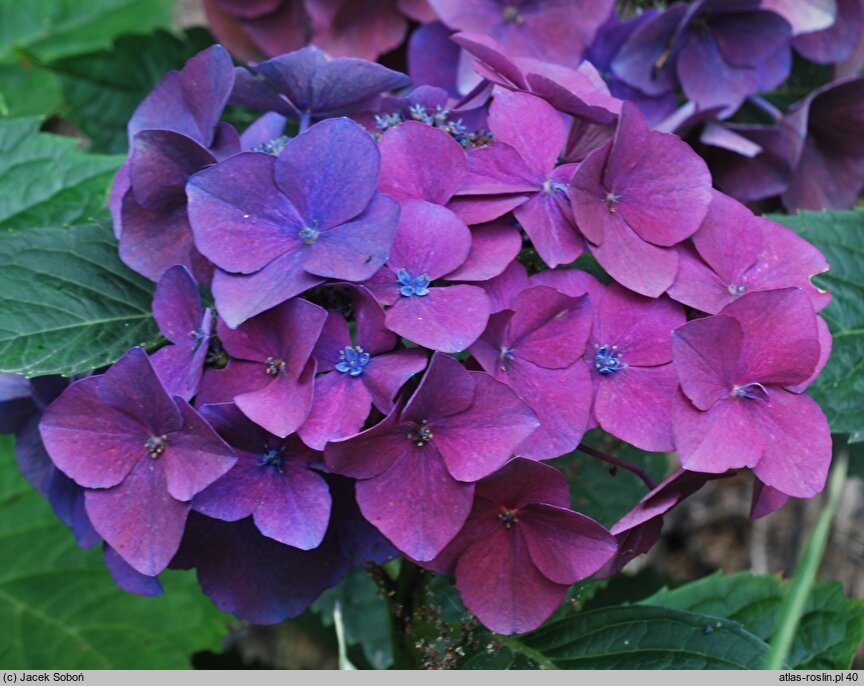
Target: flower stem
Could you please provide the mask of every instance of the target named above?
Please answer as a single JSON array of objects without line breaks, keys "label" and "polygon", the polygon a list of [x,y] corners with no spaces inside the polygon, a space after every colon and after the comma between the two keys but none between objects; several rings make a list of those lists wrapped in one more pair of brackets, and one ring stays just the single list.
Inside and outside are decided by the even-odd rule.
[{"label": "flower stem", "polygon": [[771,641],[771,649],[763,665],[763,669],[776,670],[787,668],[786,662],[810,593],[813,587],[826,547],[833,519],[838,507],[848,469],[848,447],[844,447],[839,452],[829,478],[827,501],[810,535],[806,546],[796,568],[796,572],[781,606],[778,631]]},{"label": "flower stem", "polygon": [[395,589],[389,597],[390,603],[391,633],[393,656],[393,662],[392,669],[412,669],[416,667],[409,633],[416,591],[423,581],[424,570],[407,560],[402,558],[398,577],[395,582]]},{"label": "flower stem", "polygon": [[535,662],[541,669],[548,670],[559,670],[559,667],[550,659],[538,651],[527,646],[515,636],[495,635],[496,640],[505,645],[513,651],[522,655]]},{"label": "flower stem", "polygon": [[656,487],[655,483],[645,470],[629,462],[597,450],[583,443],[577,445],[577,450],[595,458],[631,472],[640,478],[647,486],[651,491]]}]

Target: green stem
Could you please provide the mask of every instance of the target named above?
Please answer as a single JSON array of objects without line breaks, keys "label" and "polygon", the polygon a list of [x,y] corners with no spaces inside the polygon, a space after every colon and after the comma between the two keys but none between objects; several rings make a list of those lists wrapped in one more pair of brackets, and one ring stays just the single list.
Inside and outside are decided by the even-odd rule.
[{"label": "green stem", "polygon": [[552,670],[559,670],[559,667],[550,659],[542,653],[527,646],[514,636],[496,635],[496,640],[505,645],[513,651],[518,653],[534,661],[541,669]]},{"label": "green stem", "polygon": [[422,583],[424,570],[402,558],[399,575],[395,582],[395,588],[390,596],[391,635],[393,654],[393,662],[392,669],[415,669],[414,651],[409,633],[410,623],[414,609],[414,599],[418,588]]},{"label": "green stem", "polygon": [[832,521],[837,509],[848,469],[848,448],[844,447],[839,452],[830,474],[826,506],[822,511],[810,535],[806,546],[796,568],[795,574],[782,605],[778,631],[771,641],[771,649],[763,665],[764,669],[776,670],[784,668],[809,596],[815,581],[825,550],[830,532]]}]

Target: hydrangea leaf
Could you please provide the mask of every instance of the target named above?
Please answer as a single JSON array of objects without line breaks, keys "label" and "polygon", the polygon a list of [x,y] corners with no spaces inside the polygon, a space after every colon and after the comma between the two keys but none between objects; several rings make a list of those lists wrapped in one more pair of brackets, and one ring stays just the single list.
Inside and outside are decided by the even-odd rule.
[{"label": "hydrangea leaf", "polygon": [[360,646],[367,661],[376,669],[387,669],[393,662],[389,609],[387,600],[381,596],[378,587],[365,570],[357,568],[352,571],[339,585],[324,592],[311,607],[312,611],[320,614],[322,622],[325,626],[332,626],[334,622],[333,614],[336,603],[340,605],[347,644]]},{"label": "hydrangea leaf", "polygon": [[[707,614],[738,622],[767,643],[777,631],[781,605],[789,587],[789,582],[782,582],[779,577],[771,575],[755,575],[749,572],[740,572],[730,575],[715,574],[671,590],[665,588],[643,600],[641,604]],[[864,601],[845,597],[840,582],[818,583],[809,596],[789,657],[789,667],[796,669],[849,669],[857,647],[864,641]]]},{"label": "hydrangea leaf", "polygon": [[158,334],[150,309],[153,285],[124,266],[119,259],[109,220],[104,218],[96,222],[64,228],[34,228],[24,232],[0,234],[0,373],[23,373],[29,376],[51,374],[72,375],[112,363],[133,345],[150,345]]},{"label": "hydrangea leaf", "polygon": [[55,76],[50,72],[35,66],[26,66],[14,61],[0,62],[0,118],[39,116],[52,113],[63,103],[59,84]]},{"label": "hydrangea leaf", "polygon": [[810,388],[809,393],[820,405],[827,416],[832,433],[856,434],[864,431],[864,247],[864,210],[848,211],[802,211],[793,216],[774,215],[770,218],[791,228],[822,251],[831,265],[831,270],[814,278],[814,284],[832,292],[832,301],[822,313],[833,335],[832,355],[822,373]]},{"label": "hydrangea leaf", "polygon": [[13,52],[22,53],[43,62],[47,62],[72,55],[81,54],[109,46],[115,37],[128,33],[144,33],[170,24],[173,3],[169,0],[32,0],[26,3],[19,0],[0,0],[0,14],[3,18],[0,28],[0,59]]},{"label": "hydrangea leaf", "polygon": [[[575,450],[568,455],[558,458],[551,463],[564,471],[570,487],[572,508],[595,519],[605,526],[610,526],[631,509],[648,491],[646,486],[634,473],[621,469],[614,469],[609,464]],[[649,453],[624,443],[598,429],[588,432],[582,441],[599,450],[631,462],[646,470],[657,484],[670,474],[670,462],[660,453]]]},{"label": "hydrangea leaf", "polygon": [[77,139],[38,132],[41,121],[36,118],[0,119],[0,184],[4,190],[0,197],[0,230],[18,230],[35,226],[63,226],[94,216],[104,204],[106,191],[113,175],[123,162],[123,157],[89,154],[79,151]]},{"label": "hydrangea leaf", "polygon": [[131,595],[114,586],[99,549],[79,550],[70,532],[57,520],[48,503],[26,483],[13,464],[10,437],[0,437],[0,558],[4,561],[0,574],[0,652],[0,662],[8,669],[189,669],[191,654],[201,650],[219,651],[220,641],[226,634],[228,617],[219,612],[201,592],[192,572],[168,572],[161,576],[166,593],[156,598]]},{"label": "hydrangea leaf", "polygon": [[573,669],[758,669],[768,651],[767,644],[734,621],[707,615],[660,607],[638,606],[617,606],[585,612],[548,624],[534,632],[518,637],[504,637],[502,641],[514,655],[514,669],[517,656],[544,668]]},{"label": "hydrangea leaf", "polygon": [[186,60],[213,43],[209,33],[202,29],[194,29],[177,37],[162,30],[146,36],[123,36],[109,49],[57,61],[51,65],[51,70],[58,78],[69,109],[66,114],[92,142],[92,150],[102,152],[125,153],[127,149],[127,123],[137,106],[169,70],[182,68]]}]

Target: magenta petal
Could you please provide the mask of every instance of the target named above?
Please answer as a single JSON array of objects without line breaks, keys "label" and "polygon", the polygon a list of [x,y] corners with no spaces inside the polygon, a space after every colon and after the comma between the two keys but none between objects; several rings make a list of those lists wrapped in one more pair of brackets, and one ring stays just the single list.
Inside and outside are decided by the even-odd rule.
[{"label": "magenta petal", "polygon": [[[740,324],[732,317],[714,316],[691,321],[673,332],[672,341],[674,360],[683,391],[700,410],[708,410],[716,403],[731,396],[737,380],[738,365],[743,339]],[[756,381],[752,379],[744,383]]]},{"label": "magenta petal", "polygon": [[756,477],[753,490],[750,513],[751,520],[757,520],[782,508],[788,500],[789,496],[767,485]]},{"label": "magenta petal", "polygon": [[729,285],[736,283],[735,279],[740,278],[744,272],[756,262],[763,243],[762,237],[763,227],[768,222],[756,218],[750,210],[735,200],[715,190],[708,212],[701,227],[693,236],[693,242],[700,256]]},{"label": "magenta petal", "polygon": [[304,251],[298,251],[284,254],[259,271],[249,275],[231,274],[218,269],[215,273],[212,286],[214,296],[219,314],[230,327],[237,327],[250,318],[283,303],[293,297],[321,283],[323,279],[307,273],[303,267]]},{"label": "magenta petal", "polygon": [[517,256],[522,247],[522,238],[517,228],[508,224],[500,223],[490,223],[472,227],[471,232],[471,249],[464,263],[446,276],[447,280],[460,281],[485,281],[500,275]]},{"label": "magenta petal", "polygon": [[318,372],[332,371],[339,359],[345,348],[352,345],[348,324],[345,318],[340,312],[329,311],[323,327],[316,343],[312,354],[318,361]]},{"label": "magenta petal", "polygon": [[360,479],[368,479],[379,475],[385,471],[396,461],[414,450],[414,446],[406,437],[409,430],[400,425],[400,415],[398,407],[386,418],[374,426],[352,437],[328,443],[325,449],[325,463],[331,472]]},{"label": "magenta petal", "polygon": [[407,200],[402,203],[397,234],[390,253],[388,264],[394,272],[404,268],[413,279],[423,274],[433,281],[454,270],[464,262],[469,253],[471,242],[471,234],[464,222],[446,208],[421,200]]},{"label": "magenta petal", "polygon": [[260,389],[239,395],[233,399],[238,408],[251,420],[274,435],[284,438],[298,429],[308,417],[312,405],[315,373],[315,361],[311,359],[299,377],[295,379],[284,373],[279,374],[269,383]]},{"label": "magenta petal", "polygon": [[[372,404],[371,397],[362,379],[335,371],[317,377],[315,384],[312,407],[306,420],[297,431],[305,444],[316,450],[322,450],[329,441],[336,440],[359,433],[371,409]],[[365,377],[376,358],[362,373]]]},{"label": "magenta petal", "polygon": [[204,368],[205,359],[208,353],[207,341],[205,341],[195,347],[190,342],[178,345],[169,345],[158,350],[152,355],[151,360],[154,369],[170,395],[181,397],[184,401],[189,401],[197,394]]},{"label": "magenta petal", "polygon": [[499,194],[530,194],[538,191],[549,172],[541,173],[531,171],[518,151],[508,144],[495,142],[491,146],[472,149],[468,154],[469,173],[458,193],[462,196],[487,196]]},{"label": "magenta petal", "polygon": [[[240,452],[237,463],[226,475],[195,496],[192,502],[193,509],[210,517],[226,521],[237,521],[251,515],[268,494],[268,480],[262,477],[262,471],[259,458],[250,453]],[[220,405],[210,405],[207,409],[218,407]]]},{"label": "magenta petal", "polygon": [[557,583],[572,584],[589,576],[597,571],[615,555],[617,548],[616,540],[606,529],[591,518],[567,509],[543,504],[530,504],[520,510],[519,523],[532,560],[544,576]]},{"label": "magenta petal", "polygon": [[189,216],[198,249],[218,266],[229,271],[251,273],[261,269],[285,252],[301,249],[302,243],[296,234],[305,226],[297,207],[281,193],[274,180],[275,159],[266,153],[241,153],[198,173],[191,178],[187,187]]},{"label": "magenta petal", "polygon": [[375,355],[392,350],[397,344],[397,337],[386,328],[384,311],[369,289],[363,286],[356,286],[352,300],[356,325],[355,336],[358,344],[371,354]]},{"label": "magenta petal", "polygon": [[194,245],[192,231],[189,224],[185,205],[162,209],[150,209],[138,204],[130,191],[124,196],[121,210],[123,229],[119,242],[119,254],[122,261],[135,271],[157,282],[167,268],[176,265],[183,265],[194,271],[196,258],[201,259]]},{"label": "magenta petal", "polygon": [[617,345],[624,363],[630,365],[651,366],[668,363],[672,360],[672,347],[671,332],[686,322],[684,308],[665,297],[650,299],[633,293],[616,284],[612,284],[604,290],[599,300],[595,297],[593,343],[600,345]]},{"label": "magenta petal", "polygon": [[567,128],[561,115],[548,103],[530,94],[503,91],[497,93],[489,110],[488,124],[495,137],[496,142],[508,144],[517,150],[532,172],[541,178],[546,178],[553,168],[563,147],[567,137]]},{"label": "magenta petal", "polygon": [[562,201],[556,197],[557,191],[548,192],[543,190],[515,209],[514,213],[516,218],[523,227],[541,258],[551,268],[572,262],[578,258],[584,250],[584,241],[562,206]]},{"label": "magenta petal", "polygon": [[482,196],[477,197],[469,196],[456,196],[446,206],[468,225],[480,224],[497,220],[526,201],[526,196],[519,194]]},{"label": "magenta petal", "polygon": [[476,388],[476,377],[465,369],[459,361],[447,355],[434,353],[427,371],[417,389],[406,404],[402,414],[403,418],[416,422],[436,420],[467,411],[474,404]]},{"label": "magenta petal", "polygon": [[[763,454],[763,435],[754,419],[750,404],[762,402],[733,398],[719,402],[706,412],[696,409],[683,393],[677,393],[673,401],[672,419],[676,446],[678,450],[682,467],[688,470],[712,473],[722,473],[730,469],[756,466]],[[771,388],[771,399],[777,391]]]},{"label": "magenta petal", "polygon": [[172,343],[191,342],[190,334],[200,328],[203,311],[197,284],[189,270],[179,265],[166,270],[158,284],[153,298],[153,309],[154,317],[161,331]]},{"label": "magenta petal", "polygon": [[306,468],[291,464],[284,466],[284,474],[271,473],[270,491],[267,498],[262,500],[256,509],[253,516],[257,528],[266,536],[287,545],[304,550],[310,550],[320,545],[328,526],[331,508],[331,497],[327,484],[322,476]]},{"label": "magenta petal", "polygon": [[554,611],[566,597],[567,585],[555,583],[543,576],[532,561],[523,537],[516,529],[508,529],[502,526],[495,534],[479,540],[460,556],[456,569],[456,584],[465,605],[490,630],[503,634],[523,633],[539,627]]},{"label": "magenta petal", "polygon": [[[540,503],[565,508],[570,505],[570,493],[564,473],[553,467],[542,463],[515,457],[499,470],[484,479],[478,484],[477,497],[475,504],[475,511],[482,501],[506,506],[512,509],[518,509],[532,503]],[[496,525],[500,527],[500,520],[495,516]]]},{"label": "magenta petal", "polygon": [[825,484],[831,459],[832,445],[829,427],[824,414],[817,403],[810,396],[796,394],[777,388],[771,388],[769,402],[753,401],[753,411],[758,423],[756,430],[766,437],[763,457],[753,468],[754,474],[767,485],[792,497],[810,498],[821,492]]},{"label": "magenta petal", "polygon": [[522,264],[514,260],[500,275],[485,282],[482,286],[490,301],[490,313],[496,313],[511,308],[516,296],[523,290],[531,285],[526,269]]},{"label": "magenta petal", "polygon": [[[106,488],[117,485],[123,480],[139,459],[150,456],[144,444],[149,437],[147,430],[134,418],[121,410],[106,406],[98,398],[96,390],[101,380],[97,375],[75,382],[47,408],[40,421],[40,432],[46,449],[55,465],[78,484],[90,488]],[[98,459],[94,459],[94,452],[82,450],[82,446],[93,446]]]},{"label": "magenta petal", "polygon": [[472,372],[476,387],[473,405],[469,410],[429,423],[434,432],[434,442],[452,476],[461,481],[476,481],[493,472],[507,462],[513,455],[516,449],[539,425],[536,415],[509,387],[481,372]]},{"label": "magenta petal", "polygon": [[347,118],[337,118],[319,122],[290,141],[276,160],[275,175],[276,184],[307,222],[318,221],[323,228],[329,228],[353,219],[365,210],[375,191],[380,167],[380,156],[375,142],[363,128]]},{"label": "magenta petal", "polygon": [[87,513],[95,529],[124,560],[137,571],[148,576],[155,576],[164,570],[179,547],[190,505],[176,500],[167,493],[165,473],[159,460],[152,460],[149,455],[138,461],[121,485],[105,490],[89,490],[84,494]]},{"label": "magenta petal", "polygon": [[[683,244],[677,247],[679,266],[675,281],[668,290],[668,294],[672,299],[706,313],[716,314],[735,297],[729,288],[730,283],[717,274],[712,268],[701,259],[695,249],[691,245]],[[729,243],[731,252],[733,245],[736,241]]]},{"label": "magenta petal", "polygon": [[387,312],[386,321],[389,329],[415,343],[424,347],[443,352],[454,353],[467,349],[482,334],[489,316],[489,300],[482,288],[465,285],[457,285],[444,288],[430,288],[428,295],[422,296],[403,297]]},{"label": "magenta petal", "polygon": [[533,433],[518,446],[515,453],[531,459],[549,459],[573,451],[581,440],[589,424],[592,395],[592,384],[587,366],[578,361],[568,368],[550,370],[527,363],[513,361],[505,378],[497,377],[509,385],[528,405],[535,413],[540,423]]},{"label": "magenta petal", "polygon": [[398,392],[410,378],[425,368],[427,363],[427,352],[419,348],[403,349],[392,353],[374,356],[369,365],[365,368],[361,378],[371,397],[372,401],[380,411],[389,413],[393,406],[393,400]]},{"label": "magenta petal", "polygon": [[821,348],[819,342],[817,319],[809,298],[802,290],[795,288],[756,292],[744,295],[721,310],[721,315],[736,318],[744,334],[737,383],[758,382],[785,385],[801,383],[811,376],[820,358]]},{"label": "magenta petal", "polygon": [[[673,283],[678,270],[678,257],[676,252],[655,246],[642,240],[633,230],[621,221],[608,225],[604,237],[603,244],[599,246],[591,246],[591,251],[598,261],[614,279],[624,286],[644,296],[656,298],[665,292]],[[580,222],[580,228],[585,229]]]},{"label": "magenta petal", "polygon": [[467,519],[473,501],[474,485],[457,482],[449,473],[433,444],[419,448],[412,448],[410,453],[395,460],[386,471],[371,479],[358,482],[356,489],[357,500],[364,517],[375,526],[402,552],[417,560],[424,561],[433,559],[454,537]]},{"label": "magenta petal", "polygon": [[652,367],[631,366],[599,379],[593,413],[601,427],[610,434],[643,450],[659,452],[672,451],[675,447],[671,421],[672,403],[678,387],[678,378],[673,363]]},{"label": "magenta petal", "polygon": [[786,386],[787,390],[796,393],[803,393],[809,386],[821,373],[831,355],[833,344],[833,338],[826,322],[823,317],[817,315],[817,320],[820,349],[820,358],[811,376],[799,384],[792,386]]},{"label": "magenta petal", "polygon": [[359,216],[328,231],[322,231],[310,248],[304,267],[310,273],[318,276],[360,281],[370,278],[385,262],[390,254],[397,228],[400,211],[399,204],[386,195],[376,192],[364,211]]},{"label": "magenta petal", "polygon": [[200,170],[215,163],[215,158],[205,147],[185,136],[168,130],[146,130],[138,133],[132,141],[129,160],[129,178],[133,195],[138,203],[148,207],[155,208],[168,204],[181,204],[185,202],[185,186],[190,176]]},{"label": "magenta petal", "polygon": [[452,137],[443,131],[421,123],[410,121],[388,130],[382,135],[379,144],[381,155],[381,173],[377,188],[400,202],[409,199],[425,200],[443,206],[461,186],[468,170],[464,150]]},{"label": "magenta petal", "polygon": [[167,445],[162,456],[165,477],[169,494],[180,501],[187,501],[230,470],[236,461],[235,454],[202,417],[190,406],[184,402],[179,402],[178,406],[184,418],[184,424],[181,430],[168,434]]}]

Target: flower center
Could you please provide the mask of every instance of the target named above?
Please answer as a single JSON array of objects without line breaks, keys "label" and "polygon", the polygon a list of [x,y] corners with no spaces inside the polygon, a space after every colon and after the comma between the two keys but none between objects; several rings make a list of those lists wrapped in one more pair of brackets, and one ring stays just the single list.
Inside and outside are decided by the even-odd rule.
[{"label": "flower center", "polygon": [[415,428],[415,430],[407,435],[408,439],[415,443],[416,447],[422,447],[431,440],[434,436],[428,424],[428,420],[425,419],[421,421],[420,425]]},{"label": "flower center", "polygon": [[266,368],[266,374],[273,376],[278,376],[285,368],[285,361],[280,358],[274,357],[269,357],[265,360]]},{"label": "flower center", "polygon": [[358,346],[351,347],[349,346],[344,348],[339,354],[340,360],[335,366],[336,370],[342,373],[347,373],[351,377],[356,377],[361,375],[365,367],[369,364],[371,357],[369,353],[363,351],[362,347]]},{"label": "flower center", "polygon": [[422,296],[426,296],[429,292],[428,288],[430,281],[429,277],[425,274],[412,278],[405,269],[399,269],[396,274],[398,283],[400,284],[400,292],[403,297]]},{"label": "flower center", "polygon": [[543,190],[548,194],[553,194],[556,192],[566,192],[567,187],[565,183],[554,181],[550,178],[545,180],[543,184]]},{"label": "flower center", "polygon": [[499,512],[498,517],[499,519],[506,528],[512,528],[513,524],[518,522],[517,511],[505,508]]},{"label": "flower center", "polygon": [[505,21],[518,25],[520,25],[524,22],[524,18],[520,12],[518,7],[513,5],[507,5],[502,12],[502,16]]},{"label": "flower center", "polygon": [[595,344],[595,348],[594,367],[597,372],[603,375],[609,375],[616,371],[627,368],[627,365],[621,363],[621,354],[617,352],[619,346],[615,345],[611,346],[607,344],[601,345]]},{"label": "flower center", "polygon": [[197,330],[190,332],[190,336],[193,340],[192,349],[193,351],[198,349],[203,342],[207,340],[208,336],[203,330],[199,328]]},{"label": "flower center", "polygon": [[305,244],[310,245],[316,241],[320,234],[320,232],[313,228],[307,226],[300,230],[297,235]]},{"label": "flower center", "polygon": [[616,206],[621,197],[620,195],[612,192],[608,192],[606,196],[606,203],[610,213],[613,214],[616,212]]},{"label": "flower center", "polygon": [[282,151],[290,139],[288,136],[283,135],[253,147],[249,150],[252,152],[262,152],[278,156]]},{"label": "flower center", "polygon": [[736,398],[745,398],[749,399],[766,400],[769,398],[767,390],[762,384],[756,382],[734,387],[732,391],[732,396]]},{"label": "flower center", "polygon": [[281,450],[269,449],[261,456],[259,464],[260,467],[271,467],[280,474],[283,473],[283,455]]},{"label": "flower center", "polygon": [[746,286],[742,285],[730,284],[727,289],[729,294],[733,297],[739,297],[744,294],[746,290]]},{"label": "flower center", "polygon": [[166,434],[158,436],[152,436],[145,441],[145,446],[148,450],[150,452],[151,458],[155,459],[161,456],[165,451],[168,438]]}]

